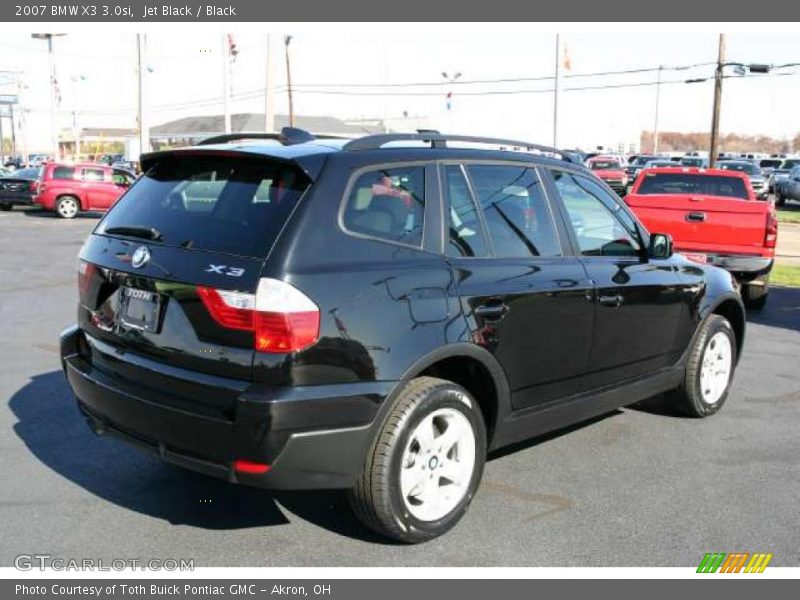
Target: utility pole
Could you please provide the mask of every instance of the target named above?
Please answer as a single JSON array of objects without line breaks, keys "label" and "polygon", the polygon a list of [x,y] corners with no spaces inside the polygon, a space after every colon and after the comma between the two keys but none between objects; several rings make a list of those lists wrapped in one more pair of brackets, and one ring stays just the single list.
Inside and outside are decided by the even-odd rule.
[{"label": "utility pole", "polygon": [[295,124],[293,101],[293,95],[291,75],[291,69],[289,47],[292,38],[291,34],[284,37],[285,49],[286,72],[287,78],[287,87],[289,110],[289,126],[294,128]]},{"label": "utility pole", "polygon": [[4,145],[5,140],[3,130],[3,123],[4,115],[0,107],[0,166],[3,166],[5,163],[5,143]]},{"label": "utility pole", "polygon": [[57,84],[53,46],[53,36],[60,36],[66,34],[58,34],[47,33],[43,34],[32,34],[33,39],[39,39],[46,40],[47,44],[50,79],[50,93],[51,147],[54,161],[58,159],[59,151],[58,143],[57,120],[56,114],[57,104],[56,96],[57,88]]},{"label": "utility pole", "polygon": [[19,125],[22,159],[21,164],[27,167],[29,157],[27,151],[25,116],[25,110],[22,104],[22,93],[23,85],[20,77],[19,72],[15,72],[15,78],[19,107]]},{"label": "utility pole", "polygon": [[726,59],[726,38],[725,34],[719,34],[719,41],[718,58],[715,79],[715,83],[713,109],[712,114],[711,137],[709,156],[709,165],[712,169],[716,164],[718,152],[719,138],[720,109],[721,105],[723,77],[723,71]]},{"label": "utility pole", "polygon": [[223,77],[223,103],[224,125],[224,133],[228,134],[231,133],[231,124],[230,103],[229,99],[230,93],[230,63],[228,45],[227,35],[223,34],[222,39],[222,55]]},{"label": "utility pole", "polygon": [[[147,120],[147,113],[146,100],[147,96],[146,63],[146,38],[144,34],[136,34],[137,52],[137,106],[139,138],[139,150],[140,154],[145,153],[150,151],[149,127]],[[76,133],[76,144],[79,144],[79,138]],[[127,157],[126,158],[131,159],[134,157]]]},{"label": "utility pole", "polygon": [[660,94],[661,80],[663,65],[659,65],[657,76],[656,94],[655,103],[654,133],[653,138],[653,153],[658,154],[659,136],[659,112]]},{"label": "utility pole", "polygon": [[275,89],[274,80],[274,56],[271,36],[267,33],[266,40],[266,60],[265,103],[265,118],[264,131],[272,134],[275,130],[275,106],[274,93]]},{"label": "utility pole", "polygon": [[558,148],[558,113],[559,91],[560,69],[560,34],[556,33],[555,61],[554,94],[553,125],[553,147]]},{"label": "utility pole", "polygon": [[10,119],[11,129],[12,155],[17,156],[16,130],[14,115],[13,104],[9,104],[9,113]]}]

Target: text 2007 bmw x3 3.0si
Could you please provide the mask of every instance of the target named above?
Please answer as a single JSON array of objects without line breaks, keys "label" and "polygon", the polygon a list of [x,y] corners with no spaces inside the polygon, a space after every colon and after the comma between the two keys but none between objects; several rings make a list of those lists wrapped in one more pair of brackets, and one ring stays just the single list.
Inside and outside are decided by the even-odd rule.
[{"label": "text 2007 bmw x3 3.0si", "polygon": [[520,142],[423,133],[374,135],[354,140],[322,139],[292,128],[275,137],[264,134],[222,136],[195,147],[144,155],[143,175],[101,221],[80,252],[78,324],[61,334],[63,368],[93,431],[121,438],[176,464],[237,483],[276,489],[349,488],[354,510],[366,525],[405,542],[421,542],[446,532],[463,516],[480,482],[487,452],[664,392],[689,416],[713,415],[725,402],[744,336],[744,309],[729,273],[673,255],[670,236],[647,232],[608,186],[555,150]]}]

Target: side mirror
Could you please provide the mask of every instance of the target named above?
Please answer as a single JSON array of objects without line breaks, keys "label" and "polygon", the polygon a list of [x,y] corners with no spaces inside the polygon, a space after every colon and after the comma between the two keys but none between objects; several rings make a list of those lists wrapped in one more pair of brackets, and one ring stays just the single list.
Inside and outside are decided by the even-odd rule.
[{"label": "side mirror", "polygon": [[651,233],[650,238],[648,252],[649,258],[658,259],[669,259],[673,254],[673,241],[671,235],[660,233]]}]

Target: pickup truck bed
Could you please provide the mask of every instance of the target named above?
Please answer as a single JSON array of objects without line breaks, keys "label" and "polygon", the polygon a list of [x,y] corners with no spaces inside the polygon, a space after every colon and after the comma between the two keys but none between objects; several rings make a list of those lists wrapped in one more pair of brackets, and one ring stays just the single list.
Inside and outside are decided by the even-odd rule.
[{"label": "pickup truck bed", "polygon": [[671,234],[676,250],[697,261],[716,265],[730,271],[743,286],[743,298],[753,309],[764,305],[768,291],[768,277],[773,264],[777,231],[777,222],[772,204],[757,199],[746,175],[734,171],[693,168],[659,168],[643,170],[625,201],[650,231]]}]

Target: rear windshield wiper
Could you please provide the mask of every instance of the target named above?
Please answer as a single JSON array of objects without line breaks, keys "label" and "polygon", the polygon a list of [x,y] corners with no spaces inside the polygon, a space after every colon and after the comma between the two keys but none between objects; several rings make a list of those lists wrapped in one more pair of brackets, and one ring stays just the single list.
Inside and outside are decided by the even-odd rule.
[{"label": "rear windshield wiper", "polygon": [[111,234],[115,234],[135,237],[139,237],[156,241],[162,240],[162,235],[155,227],[126,226],[108,227],[104,233]]}]

